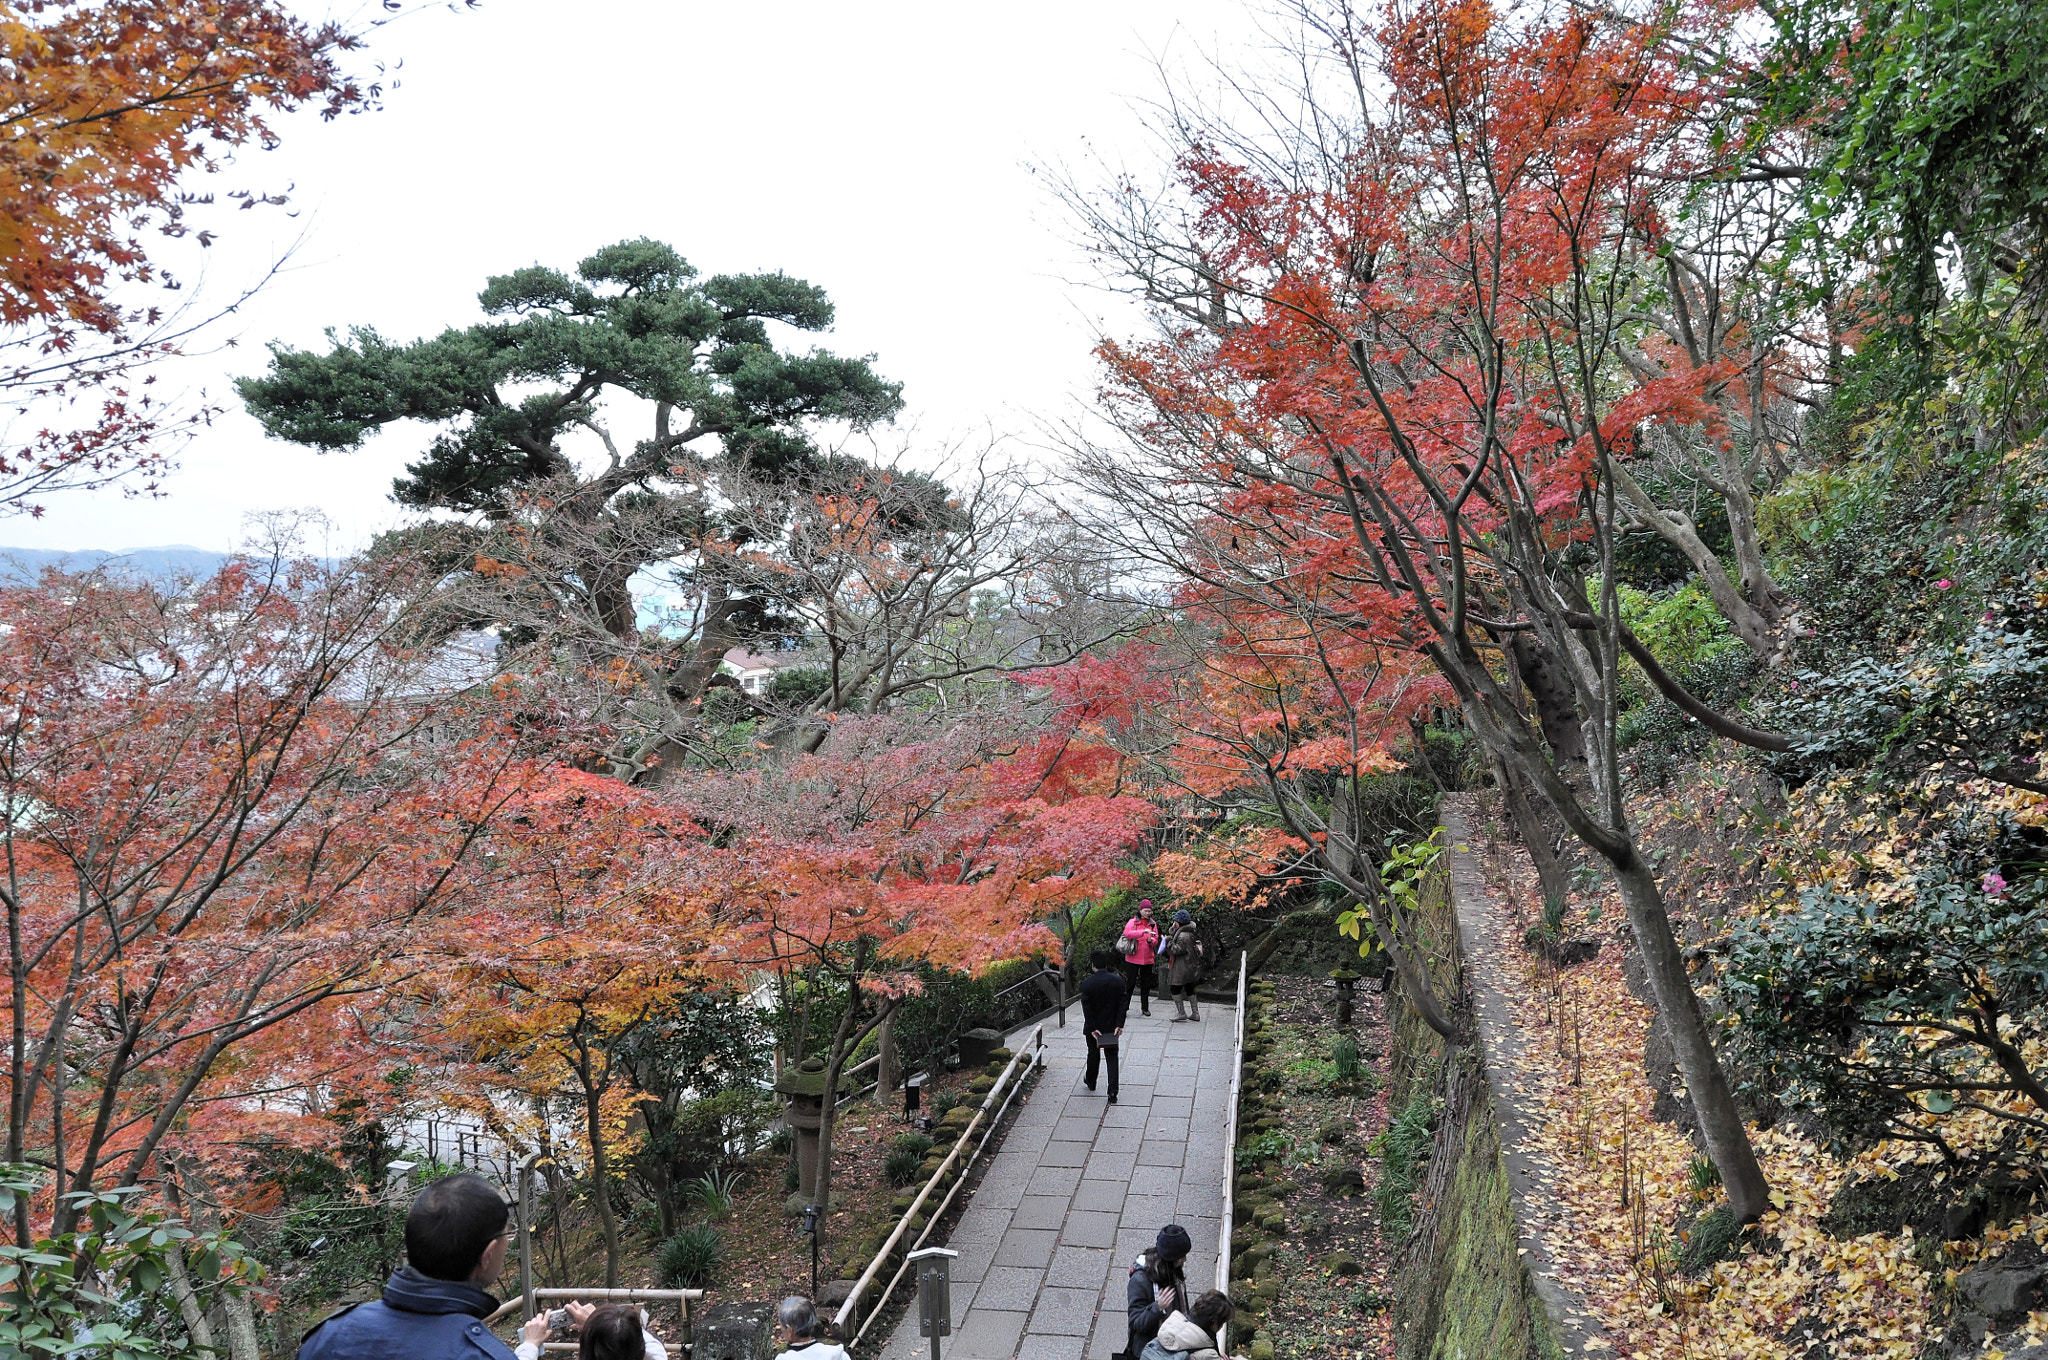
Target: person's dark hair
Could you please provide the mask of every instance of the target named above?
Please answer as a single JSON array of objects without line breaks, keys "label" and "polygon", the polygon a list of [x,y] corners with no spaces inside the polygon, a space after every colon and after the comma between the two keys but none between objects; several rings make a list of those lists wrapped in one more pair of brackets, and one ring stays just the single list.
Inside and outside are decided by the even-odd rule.
[{"label": "person's dark hair", "polygon": [[800,1339],[815,1337],[818,1327],[818,1318],[812,1301],[804,1296],[787,1296],[778,1306],[777,1319],[780,1324],[789,1328],[793,1338]]},{"label": "person's dark hair", "polygon": [[639,1310],[633,1305],[609,1302],[596,1308],[580,1329],[579,1360],[644,1360],[646,1350]]},{"label": "person's dark hair", "polygon": [[1113,950],[1102,948],[1095,948],[1090,955],[1090,961],[1091,967],[1097,970],[1104,970],[1113,968],[1118,957]]},{"label": "person's dark hair", "polygon": [[492,1241],[501,1234],[509,1220],[509,1210],[498,1190],[480,1176],[464,1173],[451,1175],[431,1183],[419,1192],[408,1214],[405,1227],[405,1245],[407,1262],[420,1274],[438,1280],[463,1281],[471,1277]]},{"label": "person's dark hair", "polygon": [[1188,1310],[1189,1319],[1210,1335],[1212,1339],[1220,1339],[1220,1330],[1232,1320],[1236,1310],[1234,1304],[1222,1291],[1212,1289],[1197,1298]]}]

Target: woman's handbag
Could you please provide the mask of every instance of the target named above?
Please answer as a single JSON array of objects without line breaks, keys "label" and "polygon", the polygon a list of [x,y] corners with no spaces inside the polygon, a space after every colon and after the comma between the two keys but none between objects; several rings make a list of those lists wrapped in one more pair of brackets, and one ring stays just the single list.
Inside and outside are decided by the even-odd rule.
[{"label": "woman's handbag", "polygon": [[1134,953],[1137,945],[1137,938],[1127,935],[1123,935],[1117,940],[1116,949],[1120,955],[1128,956]]}]

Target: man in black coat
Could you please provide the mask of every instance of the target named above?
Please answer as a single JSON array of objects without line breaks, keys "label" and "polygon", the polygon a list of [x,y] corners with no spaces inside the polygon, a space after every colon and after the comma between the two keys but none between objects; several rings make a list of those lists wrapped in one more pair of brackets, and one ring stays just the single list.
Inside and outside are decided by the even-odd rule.
[{"label": "man in black coat", "polygon": [[1127,1021],[1129,997],[1128,984],[1116,967],[1117,957],[1111,950],[1096,949],[1089,959],[1094,971],[1080,986],[1087,1054],[1084,1084],[1091,1093],[1096,1089],[1099,1066],[1106,1060],[1109,1104],[1116,1104],[1118,1094],[1118,1059],[1120,1034]]}]

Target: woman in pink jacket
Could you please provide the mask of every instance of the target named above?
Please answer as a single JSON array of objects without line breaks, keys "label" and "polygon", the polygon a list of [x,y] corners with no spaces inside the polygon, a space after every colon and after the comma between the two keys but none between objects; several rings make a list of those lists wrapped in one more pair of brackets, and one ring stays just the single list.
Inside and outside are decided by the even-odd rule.
[{"label": "woman in pink jacket", "polygon": [[1140,901],[1138,914],[1130,919],[1123,931],[1124,943],[1120,950],[1131,970],[1131,990],[1140,998],[1142,1015],[1149,1016],[1149,1000],[1155,985],[1155,964],[1161,933],[1153,918],[1153,904],[1149,898]]}]

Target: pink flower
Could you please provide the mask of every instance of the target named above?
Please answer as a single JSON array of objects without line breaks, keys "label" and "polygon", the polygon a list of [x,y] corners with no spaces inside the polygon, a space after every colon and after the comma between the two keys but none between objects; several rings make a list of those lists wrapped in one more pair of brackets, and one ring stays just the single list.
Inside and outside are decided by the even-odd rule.
[{"label": "pink flower", "polygon": [[1997,897],[2003,894],[2008,886],[2007,881],[1994,869],[1986,873],[1982,881],[1982,888],[1986,895],[1992,897]]},{"label": "pink flower", "polygon": [[1934,583],[1934,588],[1938,590],[1945,591],[1951,588],[1953,584],[1951,580],[1945,578]]}]

